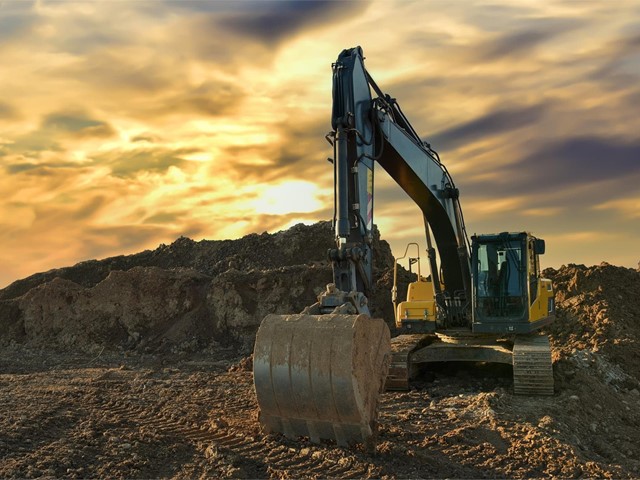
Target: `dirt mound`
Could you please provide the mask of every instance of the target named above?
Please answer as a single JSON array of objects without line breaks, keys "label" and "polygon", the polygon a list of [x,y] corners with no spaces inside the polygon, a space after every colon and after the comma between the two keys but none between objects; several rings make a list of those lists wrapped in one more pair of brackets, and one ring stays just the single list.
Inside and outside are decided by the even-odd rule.
[{"label": "dirt mound", "polygon": [[[297,225],[288,230],[272,234],[252,234],[236,240],[195,242],[183,237],[170,244],[137,254],[83,262],[74,266],[37,274],[16,282],[0,291],[0,342],[6,344],[14,342],[43,347],[53,347],[94,352],[106,347],[153,351],[198,351],[213,341],[224,344],[236,341],[247,354],[251,349],[257,327],[267,313],[296,313],[315,302],[317,296],[332,279],[331,268],[327,260],[327,252],[334,244],[330,222],[321,222],[310,226]],[[392,256],[389,246],[376,232],[374,239],[374,270],[378,283],[377,294],[371,300],[373,314],[393,319],[390,299]]]},{"label": "dirt mound", "polygon": [[562,445],[563,456],[568,456],[564,469],[555,473],[563,476],[612,477],[637,476],[640,470],[637,454],[640,449],[640,370],[638,366],[640,359],[640,271],[603,263],[592,267],[570,264],[557,270],[546,269],[544,275],[553,280],[557,307],[556,321],[547,328],[553,347],[556,396],[542,408],[536,405],[539,400],[512,397],[509,401],[515,409],[522,408],[529,413],[530,421],[537,424],[536,433],[551,436]]},{"label": "dirt mound", "polygon": [[[247,271],[252,270],[265,270],[294,265],[303,265],[313,263],[326,263],[327,250],[333,246],[333,234],[330,222],[320,222],[309,226],[301,224],[296,225],[287,230],[271,234],[251,234],[236,240],[226,240],[216,241],[204,240],[197,242],[182,236],[170,245],[161,244],[156,250],[148,250],[132,255],[111,257],[101,260],[88,260],[72,266],[35,274],[15,282],[0,291],[0,300],[15,298],[21,296],[34,287],[57,278],[69,280],[84,287],[93,287],[106,278],[112,270],[126,271],[137,266],[148,267],[152,266],[164,269],[189,268],[206,275],[214,277],[230,269]],[[390,262],[386,253],[380,257],[383,263]]]},{"label": "dirt mound", "polygon": [[[567,360],[577,364],[592,363],[605,372],[609,383],[619,384],[624,389],[626,376],[640,380],[640,291],[640,271],[603,263],[598,266],[570,265],[562,267],[558,270],[548,269],[543,273],[553,280],[556,291],[557,319],[549,328],[557,360]],[[592,354],[596,354],[600,360],[590,360]],[[600,366],[604,361],[616,367]]]}]

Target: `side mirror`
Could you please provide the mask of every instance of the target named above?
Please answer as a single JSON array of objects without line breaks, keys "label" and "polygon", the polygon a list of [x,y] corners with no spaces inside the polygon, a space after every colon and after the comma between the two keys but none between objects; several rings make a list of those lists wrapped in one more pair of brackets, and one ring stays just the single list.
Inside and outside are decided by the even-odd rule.
[{"label": "side mirror", "polygon": [[545,252],[545,241],[542,239],[535,239],[534,248],[534,253],[540,255],[544,254]]}]

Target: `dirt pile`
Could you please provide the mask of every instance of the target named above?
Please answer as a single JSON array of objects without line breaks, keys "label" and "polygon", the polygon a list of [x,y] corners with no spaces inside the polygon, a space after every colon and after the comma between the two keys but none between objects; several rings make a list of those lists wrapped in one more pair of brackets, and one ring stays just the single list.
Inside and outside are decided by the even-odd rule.
[{"label": "dirt pile", "polygon": [[556,301],[558,308],[557,318],[550,331],[555,342],[556,349],[562,357],[570,356],[573,351],[586,349],[606,355],[609,359],[623,368],[627,374],[638,376],[640,361],[640,351],[638,347],[640,340],[640,271],[603,263],[598,266],[589,267],[571,264],[556,271],[551,269],[546,270],[545,274],[552,278],[556,292]]},{"label": "dirt pile", "polygon": [[631,390],[637,387],[640,377],[640,271],[603,263],[598,266],[589,267],[571,264],[558,270],[548,269],[544,272],[553,281],[556,291],[557,319],[549,328],[559,373],[570,376],[577,370],[586,365],[598,371],[608,383],[621,390]]},{"label": "dirt pile", "polygon": [[[327,260],[327,250],[333,246],[333,233],[329,222],[321,222],[311,226],[299,225],[275,234],[252,234],[237,240],[195,242],[183,237],[170,244],[137,254],[83,262],[74,266],[33,275],[0,290],[0,343],[15,343],[46,347],[69,348],[92,352],[105,348],[120,348],[147,351],[197,351],[207,347],[212,341],[219,343],[239,342],[243,350],[249,354],[259,322],[269,313],[296,313],[315,302],[317,296],[332,279],[331,268]],[[381,292],[371,303],[376,315],[392,318],[390,295],[392,277],[388,274],[393,261],[389,245],[376,234],[374,241],[374,268]]]},{"label": "dirt pile", "polygon": [[553,280],[556,296],[557,313],[555,322],[548,327],[553,350],[556,396],[539,420],[539,428],[569,446],[577,457],[592,461],[579,468],[581,474],[594,477],[630,475],[636,477],[640,474],[640,460],[637,454],[640,450],[640,318],[640,271],[604,263],[592,267],[570,264],[557,270],[547,269],[543,274]]},{"label": "dirt pile", "polygon": [[31,289],[56,278],[66,279],[84,287],[93,287],[106,278],[110,272],[119,270],[126,271],[138,266],[168,269],[188,268],[210,277],[214,277],[230,269],[245,271],[256,270],[266,270],[290,266],[317,263],[326,264],[326,252],[333,244],[330,222],[320,222],[310,226],[299,224],[287,230],[271,234],[250,234],[240,239],[215,241],[204,240],[197,242],[185,237],[181,237],[169,245],[161,244],[156,250],[147,250],[136,254],[112,257],[101,260],[88,260],[72,266],[35,274],[15,282],[0,291],[0,300],[19,297]]}]

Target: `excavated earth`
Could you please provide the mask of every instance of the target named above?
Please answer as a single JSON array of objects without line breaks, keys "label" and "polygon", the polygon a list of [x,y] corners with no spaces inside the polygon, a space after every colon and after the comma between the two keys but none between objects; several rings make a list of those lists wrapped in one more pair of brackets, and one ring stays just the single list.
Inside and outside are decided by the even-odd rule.
[{"label": "excavated earth", "polygon": [[[292,478],[528,478],[537,477],[636,478],[640,476],[640,271],[604,264],[597,266],[570,265],[544,271],[556,288],[557,320],[547,331],[552,341],[556,390],[554,397],[515,397],[511,390],[511,368],[504,366],[442,364],[423,373],[408,392],[382,394],[378,448],[373,454],[356,445],[348,449],[261,433],[257,419],[257,407],[252,385],[251,352],[257,326],[267,313],[295,313],[312,303],[332,277],[325,253],[332,245],[331,225],[324,222],[311,226],[299,225],[277,234],[250,235],[239,240],[195,242],[185,238],[139,254],[86,262],[21,279],[0,292],[0,477],[7,478],[154,478],[177,477]],[[376,236],[374,266],[377,281],[371,310],[389,322],[392,318],[390,295],[393,259],[388,244]],[[412,276],[401,269],[401,297]]]}]

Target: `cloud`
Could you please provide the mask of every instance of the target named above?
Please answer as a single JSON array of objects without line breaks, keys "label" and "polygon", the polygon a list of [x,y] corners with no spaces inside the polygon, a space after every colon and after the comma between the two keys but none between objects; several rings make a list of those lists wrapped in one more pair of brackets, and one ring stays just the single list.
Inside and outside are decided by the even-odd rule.
[{"label": "cloud", "polygon": [[75,210],[72,217],[73,219],[78,221],[93,218],[96,214],[98,212],[106,206],[108,205],[109,200],[107,196],[103,195],[97,195],[90,197],[84,201],[80,207]]},{"label": "cloud", "polygon": [[177,223],[187,212],[182,210],[177,212],[162,212],[154,214],[144,219],[143,222],[145,224],[170,224]]},{"label": "cloud", "polygon": [[16,118],[18,116],[17,111],[15,107],[5,102],[0,101],[0,120],[6,119],[9,120]]},{"label": "cloud", "polygon": [[10,173],[14,173],[41,168],[58,168],[72,166],[67,160],[52,160],[33,162],[24,159],[40,159],[46,154],[56,153],[61,154],[66,151],[66,143],[90,139],[103,139],[115,136],[116,132],[110,123],[92,118],[82,112],[60,111],[47,114],[42,119],[38,128],[27,133],[17,135],[3,147],[4,155],[13,155],[21,160],[4,166]]},{"label": "cloud", "polygon": [[40,130],[58,133],[65,133],[80,137],[109,137],[116,133],[113,127],[106,122],[90,118],[86,114],[79,112],[56,112],[48,115],[43,119]]},{"label": "cloud", "polygon": [[454,126],[431,135],[428,140],[437,150],[451,150],[479,139],[496,136],[513,130],[532,125],[540,121],[547,110],[546,106],[542,104],[527,106],[517,106],[496,110],[469,121]]},{"label": "cloud", "polygon": [[355,11],[363,12],[368,5],[363,2],[340,2],[324,0],[290,0],[286,1],[270,1],[244,2],[244,11],[238,11],[224,15],[214,14],[212,20],[218,28],[244,38],[252,38],[262,43],[274,45],[279,43],[304,29],[308,32],[309,28],[324,24],[330,21],[338,21],[348,19],[350,14]]},{"label": "cloud", "polygon": [[535,217],[553,217],[557,216],[567,209],[560,207],[545,207],[543,208],[530,208],[522,210],[522,214],[525,215]]},{"label": "cloud", "polygon": [[130,139],[130,141],[134,143],[138,142],[142,142],[155,143],[159,142],[160,138],[153,134],[149,133],[144,133],[146,134],[140,134],[135,136]]},{"label": "cloud", "polygon": [[514,183],[514,189],[525,187],[530,191],[548,190],[575,184],[596,183],[607,180],[618,179],[628,180],[632,177],[640,176],[640,143],[613,138],[584,137],[578,136],[559,139],[547,145],[542,144],[532,148],[532,152],[505,170],[505,178],[512,178],[516,176],[522,180]]},{"label": "cloud", "polygon": [[[317,178],[324,174],[331,175],[332,167],[325,159],[333,154],[330,146],[326,141],[324,137],[329,130],[329,119],[308,118],[297,120],[284,126],[273,127],[272,132],[277,140],[269,143],[234,145],[223,148],[222,158],[227,159],[226,168],[234,178],[267,183],[278,181],[286,177],[294,177]],[[212,169],[218,169],[219,165],[213,165]],[[247,162],[248,158],[254,158]]]},{"label": "cloud", "polygon": [[[43,152],[61,152],[63,149],[57,138],[55,140],[50,133],[42,130],[37,130],[32,132],[15,137],[12,143],[4,146],[6,153],[11,154],[16,154],[22,157],[34,159],[40,158]],[[23,165],[28,167],[28,162]]]},{"label": "cloud", "polygon": [[[176,77],[171,66],[167,64],[173,55],[169,55],[169,59],[153,54],[132,56],[122,52],[107,50],[103,50],[86,56],[79,57],[72,62],[56,67],[50,67],[50,73],[64,79],[71,79],[95,90],[105,89],[111,95],[121,96],[123,93],[144,95],[149,96],[164,92],[176,83]],[[135,99],[138,104],[139,99]]]},{"label": "cloud", "polygon": [[[250,232],[274,232],[286,229],[298,223],[312,224],[320,220],[330,220],[332,216],[332,210],[327,208],[307,213],[291,213],[274,215],[266,214],[253,214],[233,219],[229,219],[224,223],[220,223],[221,227],[218,238],[236,238]],[[233,225],[242,225],[242,228],[234,230]]]},{"label": "cloud", "polygon": [[[213,74],[208,72],[197,76],[178,74],[190,60],[182,57],[182,49],[173,51],[165,56],[159,55],[159,51],[147,50],[136,56],[109,50],[94,53],[55,70],[53,74],[59,77],[72,78],[80,84],[79,88],[83,90],[108,92],[107,96],[99,100],[102,109],[147,123],[161,123],[169,117],[217,117],[234,113],[247,95],[241,82],[220,78],[207,78]],[[219,67],[211,67],[211,72],[217,71]]]},{"label": "cloud", "polygon": [[[52,48],[76,56],[91,54],[109,49],[126,48],[130,40],[125,27],[118,22],[119,18],[113,18],[113,12],[106,11],[101,13],[79,13],[70,16],[70,20],[65,23],[64,28],[59,34],[50,39]],[[111,21],[105,22],[104,17],[110,17]]]},{"label": "cloud", "polygon": [[[640,78],[640,33],[633,34],[622,34],[622,35],[601,48],[597,55],[598,62],[596,63],[597,67],[590,72],[588,76],[589,79],[617,89],[632,89],[637,86]],[[640,24],[636,24],[636,30],[640,29]]]},{"label": "cloud", "polygon": [[558,36],[567,34],[580,27],[587,25],[591,21],[587,19],[570,19],[554,18],[532,19],[526,18],[516,23],[516,28],[505,33],[494,36],[474,47],[472,56],[469,60],[473,59],[478,62],[492,62],[515,58],[519,60],[533,53],[540,45],[551,40],[555,40]]},{"label": "cloud", "polygon": [[[484,150],[472,154],[465,152],[457,163],[451,161],[451,155],[443,156],[444,163],[452,170],[458,166],[462,166],[459,172],[453,172],[453,177],[461,191],[463,204],[485,198],[511,198],[525,195],[529,198],[522,205],[528,209],[534,209],[532,215],[555,208],[583,209],[608,199],[616,198],[620,191],[634,190],[640,181],[640,142],[619,137],[558,135],[554,137],[539,137],[532,133],[545,133],[544,126],[537,127],[523,132],[509,144],[504,145],[493,136],[486,137],[495,143]],[[562,124],[557,124],[556,128],[560,129]]]},{"label": "cloud", "polygon": [[502,60],[508,57],[526,54],[551,37],[547,32],[536,30],[523,31],[511,32],[496,39],[488,42],[478,48],[478,60],[483,61],[491,61]]},{"label": "cloud", "polygon": [[[89,258],[94,258],[103,255],[105,250],[131,252],[135,252],[143,249],[150,244],[155,244],[157,238],[166,237],[171,234],[169,230],[163,227],[155,225],[120,225],[116,226],[98,226],[86,229],[83,236],[86,244],[83,248],[85,255]],[[199,232],[200,228],[192,228],[189,233],[192,234]]]},{"label": "cloud", "polygon": [[185,114],[192,112],[207,116],[220,116],[234,112],[246,96],[241,87],[232,82],[211,80],[197,85],[185,85],[174,94],[158,102],[156,106],[150,109],[153,114],[169,115],[178,113]]},{"label": "cloud", "polygon": [[590,230],[588,231],[572,231],[560,234],[556,234],[548,236],[548,239],[559,243],[573,244],[578,243],[601,243],[609,242],[615,238],[615,235],[608,232]]},{"label": "cloud", "polygon": [[56,169],[62,169],[77,168],[79,164],[71,162],[45,162],[41,163],[29,162],[24,162],[22,163],[17,163],[5,165],[5,169],[8,174],[33,173],[40,175],[46,175],[48,171]]},{"label": "cloud", "polygon": [[[475,231],[498,231],[523,227],[541,234],[611,230],[624,248],[638,236],[633,227],[634,196],[640,177],[633,160],[640,157],[635,126],[640,95],[637,6],[620,3],[614,8],[582,3],[497,3],[469,5],[450,2],[428,10],[419,2],[164,1],[146,2],[4,2],[0,8],[0,64],[10,68],[0,79],[1,162],[0,239],[4,277],[158,245],[181,235],[228,239],[254,231],[280,229],[291,223],[332,217],[332,149],[323,139],[329,128],[331,101],[330,63],[343,48],[361,44],[369,57],[367,65],[382,88],[398,98],[413,125],[439,150],[461,191],[463,207]],[[387,184],[377,168],[376,217],[389,227],[382,233],[400,244],[423,230],[420,212],[395,184]],[[286,200],[303,194],[287,192],[282,202],[273,186],[304,180],[316,185],[315,202],[303,209],[294,202],[286,209]],[[581,261],[578,245],[550,247],[550,257]],[[256,208],[256,202],[273,195],[272,208]],[[384,25],[402,25],[391,35],[380,34]],[[609,251],[609,261],[624,261]]]},{"label": "cloud", "polygon": [[593,207],[596,210],[612,210],[617,212],[630,219],[635,219],[640,217],[640,197],[626,197],[624,198],[620,198],[604,202]]},{"label": "cloud", "polygon": [[33,27],[38,23],[39,19],[33,12],[33,8],[34,2],[24,1],[19,2],[3,2],[0,6],[0,52],[4,47],[6,48],[7,42],[23,38],[32,31]]},{"label": "cloud", "polygon": [[500,4],[496,2],[474,4],[473,8],[468,8],[468,5],[452,2],[447,4],[451,8],[456,8],[456,13],[464,18],[466,24],[471,25],[487,33],[491,33],[502,30],[507,26],[523,30],[527,27],[526,23],[541,14],[534,4],[527,4],[524,2],[517,2],[510,4]]},{"label": "cloud", "polygon": [[[167,17],[176,43],[180,45],[184,56],[216,67],[222,65],[227,72],[244,70],[247,66],[262,68],[270,67],[284,45],[298,38],[306,38],[310,32],[327,30],[352,21],[354,16],[364,14],[369,6],[369,1],[342,2],[329,0],[258,0],[259,1],[223,2],[181,2],[180,9],[186,13],[172,21]],[[307,62],[306,52],[300,52],[297,62]],[[170,7],[179,2],[169,2]]]},{"label": "cloud", "polygon": [[133,178],[137,175],[143,172],[162,173],[166,172],[170,167],[185,168],[190,162],[183,157],[189,154],[198,153],[200,149],[194,148],[182,148],[172,149],[158,147],[160,148],[137,148],[129,151],[115,150],[95,155],[92,157],[94,166],[105,166],[109,168],[113,176],[125,178]]}]

